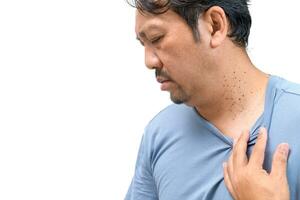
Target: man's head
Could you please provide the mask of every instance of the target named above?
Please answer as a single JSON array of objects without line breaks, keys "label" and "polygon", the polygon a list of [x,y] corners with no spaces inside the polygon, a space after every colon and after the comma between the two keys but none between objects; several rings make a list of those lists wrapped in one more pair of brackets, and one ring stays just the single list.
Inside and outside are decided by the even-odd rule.
[{"label": "man's head", "polygon": [[172,10],[182,17],[191,28],[193,32],[195,38],[198,42],[200,35],[198,29],[198,20],[200,15],[211,7],[213,6],[217,6],[221,7],[224,11],[229,21],[231,29],[228,36],[233,39],[236,44],[242,47],[246,47],[248,42],[248,38],[250,33],[251,21],[251,17],[248,8],[248,4],[249,0],[134,0],[131,4],[139,10],[143,12],[146,12],[154,14],[161,14],[165,12],[170,9]]},{"label": "man's head", "polygon": [[201,0],[195,1],[181,0],[135,0],[134,5],[137,9],[136,22],[136,29],[137,39],[140,40],[145,49],[145,62],[147,67],[151,69],[155,69],[157,80],[162,83],[161,89],[170,91],[172,101],[176,103],[184,103],[192,105],[200,101],[208,101],[213,98],[212,93],[221,93],[220,83],[218,83],[218,78],[223,76],[220,64],[226,55],[230,55],[231,49],[243,49],[247,44],[251,22],[246,0]]}]

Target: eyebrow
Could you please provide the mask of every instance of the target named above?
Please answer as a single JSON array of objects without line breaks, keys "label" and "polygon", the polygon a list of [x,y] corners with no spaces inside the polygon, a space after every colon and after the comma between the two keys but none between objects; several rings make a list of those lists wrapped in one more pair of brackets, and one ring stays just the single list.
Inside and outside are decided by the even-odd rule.
[{"label": "eyebrow", "polygon": [[144,28],[144,30],[140,31],[136,37],[136,39],[140,41],[140,38],[146,38],[146,35],[145,30],[148,30],[148,31],[152,29],[159,29],[161,28],[157,25],[155,24],[151,24],[147,26]]}]

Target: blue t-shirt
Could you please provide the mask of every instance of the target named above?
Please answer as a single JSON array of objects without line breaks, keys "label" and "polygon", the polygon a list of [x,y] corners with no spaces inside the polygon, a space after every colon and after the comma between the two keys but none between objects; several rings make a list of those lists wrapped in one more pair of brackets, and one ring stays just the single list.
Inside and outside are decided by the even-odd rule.
[{"label": "blue t-shirt", "polygon": [[[130,200],[228,200],[232,199],[224,184],[222,163],[228,160],[232,150],[233,143],[232,139],[224,135],[213,125],[197,114],[196,110],[183,104],[177,105],[174,104],[169,106],[158,114],[148,125],[145,130],[141,143],[136,164],[135,173],[125,199]],[[264,168],[268,171],[270,171],[273,153],[279,143],[286,142],[290,145],[290,153],[288,163],[288,181],[290,186],[291,200],[300,200],[300,85],[285,80],[275,76],[270,76],[266,92],[264,112],[257,120],[251,130],[251,134],[248,146],[248,154],[250,154],[255,143],[259,129],[262,125],[267,128],[269,137],[266,149]]]}]

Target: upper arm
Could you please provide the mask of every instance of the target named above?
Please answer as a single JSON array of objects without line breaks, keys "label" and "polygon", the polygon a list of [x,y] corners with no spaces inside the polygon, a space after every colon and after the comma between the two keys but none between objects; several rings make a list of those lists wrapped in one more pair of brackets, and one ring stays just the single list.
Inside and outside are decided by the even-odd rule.
[{"label": "upper arm", "polygon": [[136,164],[134,176],[131,183],[126,196],[124,200],[158,200],[158,198],[155,181],[154,180],[152,171],[150,165],[150,157],[146,150],[147,148],[145,140],[145,137],[143,137],[141,142],[137,159]]}]

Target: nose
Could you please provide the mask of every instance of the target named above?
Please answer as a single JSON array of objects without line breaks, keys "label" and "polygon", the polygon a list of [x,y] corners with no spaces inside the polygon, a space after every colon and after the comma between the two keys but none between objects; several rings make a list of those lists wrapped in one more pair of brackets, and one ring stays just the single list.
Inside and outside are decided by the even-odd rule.
[{"label": "nose", "polygon": [[160,68],[162,67],[162,63],[160,59],[156,53],[153,49],[149,47],[145,47],[145,65],[146,65],[148,69],[155,69]]}]

